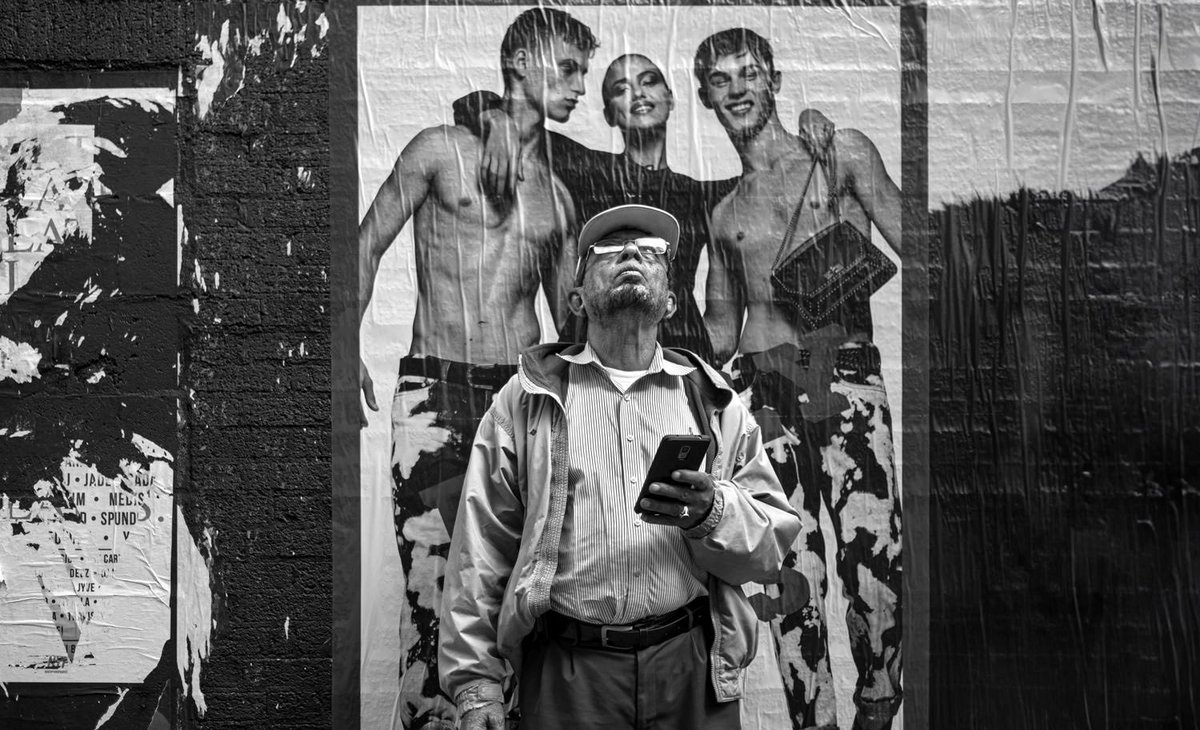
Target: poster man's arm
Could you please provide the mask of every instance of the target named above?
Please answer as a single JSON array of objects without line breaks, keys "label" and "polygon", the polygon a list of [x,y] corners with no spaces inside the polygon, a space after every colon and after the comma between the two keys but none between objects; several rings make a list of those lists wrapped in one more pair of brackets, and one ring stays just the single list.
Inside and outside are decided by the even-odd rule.
[{"label": "poster man's arm", "polygon": [[458,99],[452,104],[455,124],[465,128],[480,140],[483,146],[483,153],[479,167],[479,177],[484,193],[495,201],[510,201],[514,195],[519,181],[524,180],[519,130],[502,108],[502,98],[493,92],[485,91],[476,91]]},{"label": "poster man's arm", "polygon": [[903,258],[901,247],[901,198],[899,189],[888,173],[878,150],[867,136],[855,129],[838,130],[835,137],[839,161],[844,167],[851,190],[871,221],[879,230],[885,240],[897,255]]},{"label": "poster man's arm", "polygon": [[[367,311],[381,259],[417,208],[423,203],[428,193],[435,169],[433,163],[441,134],[433,129],[422,132],[403,150],[360,224],[359,231],[359,317],[360,325]],[[378,410],[373,388],[373,381],[364,363],[360,360],[360,384],[367,406],[372,410]],[[365,412],[361,412],[361,424],[366,425]]]},{"label": "poster man's arm", "polygon": [[556,206],[561,206],[564,224],[561,233],[562,244],[544,264],[541,273],[544,290],[556,329],[562,334],[569,317],[568,295],[574,283],[575,270],[578,258],[577,247],[577,231],[576,214],[571,196],[556,179],[555,186]]},{"label": "poster man's arm", "polygon": [[[732,358],[737,349],[746,305],[746,298],[743,280],[738,274],[729,243],[714,235],[710,251],[709,269],[706,287],[706,308],[704,320],[712,342],[715,362],[723,364]],[[722,206],[718,205],[713,215],[714,220],[718,220]]]}]

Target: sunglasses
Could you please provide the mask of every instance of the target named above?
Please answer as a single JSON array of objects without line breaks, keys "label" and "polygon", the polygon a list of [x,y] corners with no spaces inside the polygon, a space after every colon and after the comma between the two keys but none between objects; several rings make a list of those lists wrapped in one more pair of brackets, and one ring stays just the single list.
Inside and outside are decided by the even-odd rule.
[{"label": "sunglasses", "polygon": [[602,255],[618,253],[624,250],[627,245],[631,243],[635,244],[642,255],[665,255],[669,249],[668,241],[658,237],[641,237],[630,239],[603,239],[592,244],[589,250],[590,254]]}]

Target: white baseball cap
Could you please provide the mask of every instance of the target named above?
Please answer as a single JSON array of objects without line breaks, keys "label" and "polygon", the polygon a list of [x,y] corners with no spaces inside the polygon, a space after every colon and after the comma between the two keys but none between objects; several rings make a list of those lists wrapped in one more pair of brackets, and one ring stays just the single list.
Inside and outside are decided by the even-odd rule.
[{"label": "white baseball cap", "polygon": [[593,244],[603,239],[612,232],[625,229],[636,229],[665,240],[668,245],[666,256],[669,262],[675,258],[680,232],[680,226],[678,220],[668,212],[655,207],[638,204],[626,204],[610,208],[592,217],[581,228],[578,239],[579,260],[577,265],[576,278],[577,283],[584,272],[584,266]]}]

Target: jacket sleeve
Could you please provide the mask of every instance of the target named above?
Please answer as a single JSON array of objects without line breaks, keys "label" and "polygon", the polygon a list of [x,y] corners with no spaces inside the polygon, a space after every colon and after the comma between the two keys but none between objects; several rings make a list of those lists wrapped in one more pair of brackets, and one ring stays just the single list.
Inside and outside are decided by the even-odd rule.
[{"label": "jacket sleeve", "polygon": [[728,584],[739,585],[749,582],[778,582],[784,559],[801,529],[800,517],[789,504],[769,461],[758,426],[739,399],[735,398],[722,414],[723,477],[716,482],[713,507],[705,521],[685,533],[694,558],[699,566]]},{"label": "jacket sleeve", "polygon": [[497,648],[497,627],[504,591],[519,550],[524,510],[517,478],[516,446],[511,422],[497,405],[505,398],[503,391],[480,422],[466,473],[447,564],[441,609],[438,663],[441,685],[456,702],[460,714],[488,703],[503,701],[501,687],[508,670]]}]

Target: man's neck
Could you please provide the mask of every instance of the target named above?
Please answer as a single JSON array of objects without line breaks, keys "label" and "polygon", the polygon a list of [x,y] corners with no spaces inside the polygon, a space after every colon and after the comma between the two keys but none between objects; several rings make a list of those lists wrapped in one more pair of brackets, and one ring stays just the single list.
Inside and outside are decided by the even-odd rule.
[{"label": "man's neck", "polygon": [[662,169],[667,166],[666,161],[665,126],[652,129],[623,132],[625,141],[625,157],[631,162],[641,167],[654,170]]},{"label": "man's neck", "polygon": [[789,133],[784,129],[777,116],[773,114],[769,121],[757,135],[748,139],[730,137],[741,160],[744,172],[760,171],[773,168],[779,160],[800,148],[798,137]]},{"label": "man's neck", "polygon": [[658,324],[650,325],[640,322],[624,322],[608,326],[596,326],[596,322],[589,322],[588,335],[588,342],[596,356],[603,365],[620,370],[634,371],[647,369],[652,361],[657,344]]},{"label": "man's neck", "polygon": [[540,110],[531,105],[527,100],[514,94],[510,91],[506,91],[502,101],[502,109],[517,128],[519,140],[524,152],[539,152],[544,148],[545,136],[544,117]]}]

